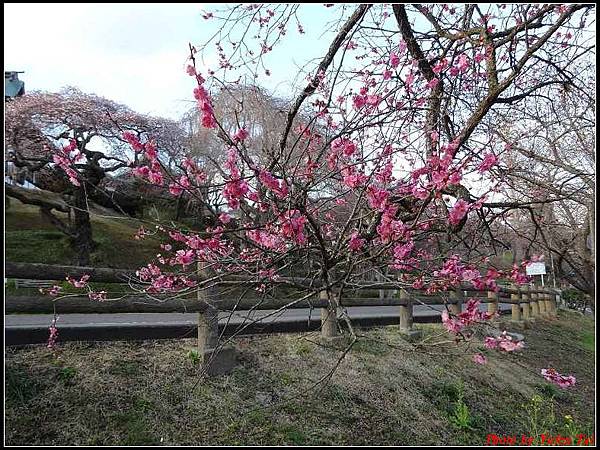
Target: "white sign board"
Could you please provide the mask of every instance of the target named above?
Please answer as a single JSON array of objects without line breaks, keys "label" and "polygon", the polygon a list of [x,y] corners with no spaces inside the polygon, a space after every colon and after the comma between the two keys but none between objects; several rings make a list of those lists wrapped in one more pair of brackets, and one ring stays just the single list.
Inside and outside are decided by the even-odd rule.
[{"label": "white sign board", "polygon": [[526,274],[529,276],[538,275],[542,275],[546,274],[546,270],[545,263],[543,262],[532,262],[526,266]]}]

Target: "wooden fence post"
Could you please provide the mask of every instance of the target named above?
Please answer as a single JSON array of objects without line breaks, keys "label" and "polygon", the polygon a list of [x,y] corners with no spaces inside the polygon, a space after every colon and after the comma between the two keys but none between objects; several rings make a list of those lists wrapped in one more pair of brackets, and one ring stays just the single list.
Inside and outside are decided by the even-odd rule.
[{"label": "wooden fence post", "polygon": [[488,291],[487,295],[488,299],[488,306],[487,304],[488,314],[489,314],[493,316],[497,313],[498,309],[498,296],[497,292],[493,291]]},{"label": "wooden fence post", "polygon": [[564,304],[562,296],[562,291],[561,289],[557,289],[555,293],[555,302],[557,306],[557,312],[559,308],[560,309],[564,308],[565,305]]},{"label": "wooden fence post", "polygon": [[512,283],[511,289],[517,290],[517,293],[511,293],[510,298],[511,296],[511,321],[515,325],[522,326],[523,324],[521,318],[520,295],[518,291],[519,287]]},{"label": "wooden fence post", "polygon": [[[209,296],[206,291],[202,289],[198,289],[197,294],[197,300],[200,302],[205,302],[208,306],[204,312],[198,312],[198,337],[197,348],[199,356],[204,361],[205,355],[216,348],[218,339],[218,313],[211,303]],[[207,277],[207,273],[204,267],[203,263],[199,262],[197,272],[200,279]]]},{"label": "wooden fence post", "polygon": [[[547,305],[545,299],[544,293],[539,293],[539,291],[537,295],[539,311],[541,317],[544,318],[548,316]],[[535,288],[539,290],[541,288],[538,286],[534,286]]]},{"label": "wooden fence post", "polygon": [[[538,297],[537,293],[530,292],[531,314],[533,320],[534,320],[540,316]],[[531,287],[530,285],[529,289],[531,292]],[[535,284],[533,287],[535,288]]]},{"label": "wooden fence post", "polygon": [[335,294],[331,293],[331,299],[329,296],[327,290],[320,291],[320,299],[328,302],[327,307],[321,309],[321,337],[326,338],[333,338],[338,336],[339,334],[337,319],[338,302]]},{"label": "wooden fence post", "polygon": [[460,287],[450,292],[450,297],[454,302],[450,304],[450,310],[453,314],[458,315],[462,312],[462,305],[464,296],[463,292],[460,288]]},{"label": "wooden fence post", "polygon": [[526,284],[525,286],[520,287],[521,305],[522,309],[522,317],[525,326],[529,326],[532,323],[530,302],[529,293],[529,288]]},{"label": "wooden fence post", "polygon": [[[204,302],[208,305],[204,311],[198,313],[198,328],[197,351],[204,370],[207,375],[212,376],[227,373],[237,364],[235,350],[232,348],[218,348],[219,331],[218,330],[218,309],[212,305],[210,293],[203,289],[197,289],[197,301]],[[199,262],[197,272],[200,279],[208,277],[207,271],[203,263]]]},{"label": "wooden fence post", "polygon": [[556,315],[556,311],[554,305],[554,301],[553,301],[551,292],[549,288],[545,288],[545,295],[544,293],[546,304],[546,308],[547,312],[550,317],[555,317]]},{"label": "wooden fence post", "polygon": [[419,339],[422,335],[420,330],[413,329],[413,302],[411,297],[405,289],[401,289],[399,294],[401,301],[402,299],[405,303],[399,306],[399,318],[400,332],[407,340],[412,341]]}]

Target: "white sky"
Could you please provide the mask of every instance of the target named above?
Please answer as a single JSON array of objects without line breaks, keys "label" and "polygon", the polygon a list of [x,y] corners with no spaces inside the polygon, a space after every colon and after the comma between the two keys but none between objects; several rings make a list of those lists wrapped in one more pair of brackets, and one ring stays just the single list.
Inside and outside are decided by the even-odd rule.
[{"label": "white sky", "polygon": [[[193,105],[194,80],[185,73],[188,43],[198,44],[206,40],[215,30],[213,22],[202,19],[202,10],[210,11],[225,5],[195,4],[64,4],[4,4],[4,70],[26,71],[19,76],[25,83],[26,91],[39,90],[56,91],[67,85],[123,103],[142,113],[174,118]],[[276,88],[283,93],[284,81],[295,79],[296,72],[292,70],[294,62],[300,63],[311,57],[318,56],[324,45],[312,42],[310,46],[293,36],[283,51],[289,56],[286,60],[277,54],[272,60],[271,90]],[[323,21],[310,12],[303,24],[308,34],[318,31]]]}]

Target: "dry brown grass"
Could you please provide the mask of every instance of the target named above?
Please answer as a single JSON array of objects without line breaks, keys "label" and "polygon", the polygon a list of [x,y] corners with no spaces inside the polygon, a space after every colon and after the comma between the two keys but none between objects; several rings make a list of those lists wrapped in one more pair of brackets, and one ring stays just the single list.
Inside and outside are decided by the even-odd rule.
[{"label": "dry brown grass", "polygon": [[[594,353],[585,344],[582,334],[593,330],[593,323],[588,319],[563,312],[560,321],[538,323],[534,329],[525,331],[528,347],[518,355],[489,354],[489,364],[482,367],[470,362],[470,353],[447,347],[416,350],[402,339],[394,327],[367,330],[344,359],[328,382],[315,387],[314,383],[327,373],[341,352],[315,344],[315,335],[276,335],[235,339],[242,363],[230,375],[200,380],[197,369],[186,355],[195,343],[191,340],[132,343],[63,344],[57,357],[41,346],[6,350],[6,443],[58,445],[209,444],[405,444],[484,444],[487,433],[518,435],[528,432],[528,418],[523,406],[537,393],[556,408],[555,431],[560,431],[562,416],[570,413],[581,430],[591,430],[594,414]],[[566,392],[551,388],[538,374],[542,366],[577,375],[578,384]],[[462,429],[451,419],[460,400],[469,408],[469,427]],[[441,332],[438,325],[423,326],[428,334]]]}]

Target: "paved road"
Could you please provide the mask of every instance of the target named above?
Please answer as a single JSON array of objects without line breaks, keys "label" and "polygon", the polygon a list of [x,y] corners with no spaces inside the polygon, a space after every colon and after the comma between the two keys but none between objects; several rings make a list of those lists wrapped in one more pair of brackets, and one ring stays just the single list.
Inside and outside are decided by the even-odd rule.
[{"label": "paved road", "polygon": [[[177,324],[193,325],[197,323],[197,313],[121,313],[119,314],[70,314],[60,315],[58,324],[79,326],[94,325]],[[240,311],[233,313],[219,312],[219,322],[225,324],[229,318],[229,323],[237,324],[246,323],[250,321],[259,321],[265,323],[284,321],[319,320],[319,311],[306,309],[289,309],[279,313],[272,310],[256,311],[252,312]],[[398,306],[374,306],[372,307],[348,307],[347,311],[350,318],[398,317],[399,311]],[[52,319],[52,315],[42,314],[31,315],[27,314],[13,314],[5,316],[5,327],[42,326],[49,324]],[[440,305],[433,305],[429,306],[415,305],[413,316],[419,317],[440,315],[444,307]],[[501,304],[501,307],[511,307],[507,304]],[[485,310],[486,306],[482,305],[481,309]]]},{"label": "paved road", "polygon": [[[123,314],[69,314],[61,315],[57,323],[60,339],[66,341],[148,339],[182,338],[195,336],[197,323],[197,313],[157,313]],[[220,313],[219,322],[220,331],[226,335],[286,332],[301,332],[319,329],[320,323],[319,310],[291,309],[282,312],[266,311],[227,313]],[[7,345],[17,345],[47,342],[48,337],[48,328],[53,316],[44,314],[36,315],[12,314],[5,316],[5,336]],[[375,307],[348,307],[348,313],[353,322],[362,326],[376,326],[397,324],[399,312],[398,306],[377,306]],[[438,322],[443,305],[425,306],[419,305],[414,307],[414,322]],[[508,305],[501,304],[501,308],[505,310]]]}]

